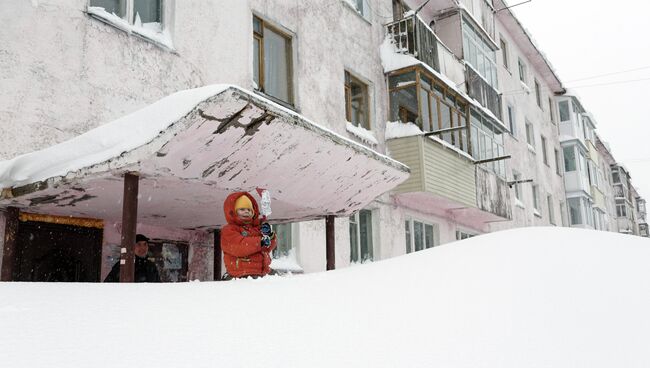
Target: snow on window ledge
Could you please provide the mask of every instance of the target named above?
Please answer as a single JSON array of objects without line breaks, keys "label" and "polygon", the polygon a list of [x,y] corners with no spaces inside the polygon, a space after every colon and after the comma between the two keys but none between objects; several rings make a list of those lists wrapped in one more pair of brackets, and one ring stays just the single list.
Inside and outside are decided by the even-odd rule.
[{"label": "snow on window ledge", "polygon": [[520,80],[520,84],[525,92],[528,94],[532,93],[530,88],[527,84]]},{"label": "snow on window ledge", "polygon": [[517,198],[516,197],[514,202],[516,206],[520,208],[525,209],[525,205]]},{"label": "snow on window ledge", "polygon": [[108,13],[103,7],[88,7],[87,12],[89,15],[126,33],[135,35],[160,47],[169,51],[175,52],[171,36],[168,30],[160,30],[161,26],[160,23],[141,23],[138,17],[135,24],[131,24],[113,13]]},{"label": "snow on window ledge", "polygon": [[538,217],[541,218],[542,216],[540,212],[536,209],[533,209],[533,214]]},{"label": "snow on window ledge", "polygon": [[532,145],[528,143],[527,145],[528,149],[531,153],[536,154],[536,150],[535,149]]},{"label": "snow on window ledge", "polygon": [[377,145],[378,141],[375,136],[372,132],[360,126],[355,126],[350,122],[346,122],[346,130],[364,142],[373,145]]}]

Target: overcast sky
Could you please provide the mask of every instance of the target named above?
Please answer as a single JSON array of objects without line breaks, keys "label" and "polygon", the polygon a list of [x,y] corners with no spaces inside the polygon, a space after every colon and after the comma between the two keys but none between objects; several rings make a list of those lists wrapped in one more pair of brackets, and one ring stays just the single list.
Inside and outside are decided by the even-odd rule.
[{"label": "overcast sky", "polygon": [[[648,115],[650,80],[650,43],[647,39],[650,4],[642,0],[632,0],[620,3],[588,0],[534,0],[529,3],[513,7],[512,10],[531,34],[556,70],[564,85],[576,91],[585,108],[593,114],[597,122],[597,132],[604,141],[608,142],[615,158],[630,170],[633,183],[642,196],[650,202],[650,131]],[[509,0],[511,6],[524,0]],[[610,73],[618,74],[595,78],[591,77]],[[640,79],[646,79],[635,82],[619,83]],[[617,73],[637,69],[631,72]]]}]

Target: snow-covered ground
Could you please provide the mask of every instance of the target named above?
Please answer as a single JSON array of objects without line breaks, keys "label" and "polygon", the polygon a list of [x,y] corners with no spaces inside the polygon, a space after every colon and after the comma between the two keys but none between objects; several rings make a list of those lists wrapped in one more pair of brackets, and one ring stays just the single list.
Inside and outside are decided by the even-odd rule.
[{"label": "snow-covered ground", "polygon": [[323,273],[238,281],[176,284],[86,284],[0,283],[0,365],[4,367],[441,367],[590,367],[649,367],[650,358],[650,240],[618,234],[563,228],[525,228],[490,234],[384,261]]}]

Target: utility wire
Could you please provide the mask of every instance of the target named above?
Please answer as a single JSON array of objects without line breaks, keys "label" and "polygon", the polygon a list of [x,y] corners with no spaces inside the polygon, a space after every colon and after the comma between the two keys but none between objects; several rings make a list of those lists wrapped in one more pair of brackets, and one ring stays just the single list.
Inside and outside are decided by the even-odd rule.
[{"label": "utility wire", "polygon": [[635,83],[633,82],[649,81],[650,79],[650,78],[643,78],[639,79],[636,79],[623,81],[619,81],[602,83],[587,85],[566,87],[575,89],[580,88],[586,88],[590,87],[603,86],[620,84]]},{"label": "utility wire", "polygon": [[650,66],[643,66],[645,67],[640,67],[638,68],[620,71],[603,74],[577,79],[566,81],[567,83],[580,81],[594,79],[602,77],[620,74],[636,71],[641,70],[650,69]]}]

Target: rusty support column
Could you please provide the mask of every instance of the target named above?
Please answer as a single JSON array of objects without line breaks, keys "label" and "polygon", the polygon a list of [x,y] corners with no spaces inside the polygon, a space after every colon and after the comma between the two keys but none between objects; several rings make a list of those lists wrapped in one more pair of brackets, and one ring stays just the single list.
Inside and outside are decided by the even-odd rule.
[{"label": "rusty support column", "polygon": [[2,263],[2,267],[0,275],[0,281],[13,281],[13,276],[16,254],[16,244],[19,222],[19,210],[14,207],[9,207],[5,215],[6,217],[6,222],[4,238],[4,242]]},{"label": "rusty support column", "polygon": [[332,215],[328,215],[325,220],[326,224],[326,259],[327,261],[326,270],[335,270],[335,217]]},{"label": "rusty support column", "polygon": [[220,281],[222,272],[221,265],[222,254],[220,234],[220,229],[216,229],[214,232],[214,266],[213,264],[214,275],[213,279],[216,281]]},{"label": "rusty support column", "polygon": [[137,173],[126,173],[124,179],[123,209],[122,220],[121,250],[120,265],[120,282],[134,282],[134,248],[136,231],[138,199],[138,191],[139,177]]}]

